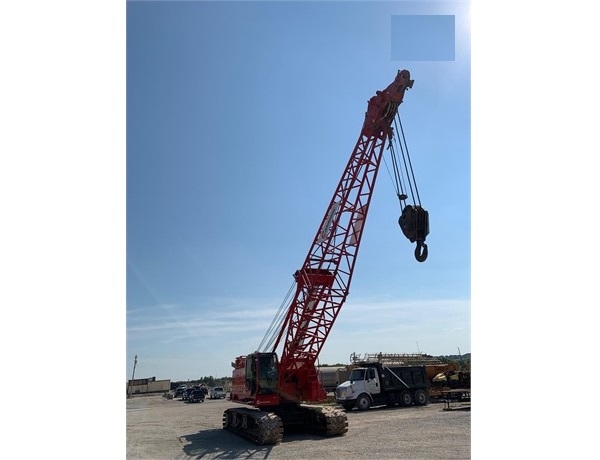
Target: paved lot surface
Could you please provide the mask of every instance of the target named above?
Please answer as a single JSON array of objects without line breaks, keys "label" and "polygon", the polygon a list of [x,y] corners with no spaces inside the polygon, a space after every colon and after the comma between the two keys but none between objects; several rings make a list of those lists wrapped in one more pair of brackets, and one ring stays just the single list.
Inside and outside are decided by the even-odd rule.
[{"label": "paved lot surface", "polygon": [[422,407],[371,409],[363,412],[353,411],[348,413],[349,431],[343,437],[325,438],[313,435],[293,433],[285,435],[282,443],[272,446],[257,446],[222,429],[222,415],[225,408],[238,405],[227,400],[206,400],[202,403],[189,404],[178,400],[168,400],[160,396],[136,396],[127,400],[126,458],[130,460],[231,459],[428,459],[469,459],[471,455],[471,411],[444,411],[441,402]]}]

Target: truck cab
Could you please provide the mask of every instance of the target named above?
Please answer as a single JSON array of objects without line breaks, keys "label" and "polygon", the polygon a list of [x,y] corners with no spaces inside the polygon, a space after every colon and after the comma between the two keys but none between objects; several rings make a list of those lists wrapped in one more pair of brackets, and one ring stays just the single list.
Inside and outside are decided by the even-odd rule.
[{"label": "truck cab", "polygon": [[378,375],[375,368],[370,367],[368,368],[356,368],[352,370],[348,379],[336,388],[336,402],[341,405],[347,410],[352,409],[355,405],[360,410],[368,409],[372,404],[370,398],[366,396],[381,393],[381,386]]}]

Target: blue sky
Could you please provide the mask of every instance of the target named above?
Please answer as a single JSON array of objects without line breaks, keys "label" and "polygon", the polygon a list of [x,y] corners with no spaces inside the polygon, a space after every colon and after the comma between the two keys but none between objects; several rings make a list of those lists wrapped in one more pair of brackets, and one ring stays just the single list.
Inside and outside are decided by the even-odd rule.
[{"label": "blue sky", "polygon": [[[131,378],[134,355],[138,355],[136,376],[177,380],[230,375],[232,358],[256,350],[293,280],[292,273],[300,267],[362,128],[367,99],[392,82],[398,70],[407,68],[416,82],[399,110],[423,205],[430,213],[429,259],[421,265],[413,257],[414,245],[404,238],[397,223],[400,212],[389,173],[382,165],[348,298],[319,357],[321,363],[349,362],[350,353],[407,353],[452,354],[470,352],[470,60],[468,3],[343,2],[127,2],[127,378]],[[442,19],[441,27],[421,21],[426,17]],[[423,22],[411,35],[408,24]],[[412,60],[397,60],[407,54]]]}]

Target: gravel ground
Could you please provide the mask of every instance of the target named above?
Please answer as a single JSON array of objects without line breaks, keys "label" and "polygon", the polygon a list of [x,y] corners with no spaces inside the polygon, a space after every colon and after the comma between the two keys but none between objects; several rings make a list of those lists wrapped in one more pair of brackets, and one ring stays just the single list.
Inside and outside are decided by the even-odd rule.
[{"label": "gravel ground", "polygon": [[341,437],[327,438],[306,434],[284,434],[283,443],[271,446],[259,446],[222,429],[222,414],[226,408],[240,406],[227,400],[206,400],[202,403],[189,404],[176,399],[168,400],[161,396],[136,396],[127,400],[126,458],[130,460],[139,459],[149,460],[210,459],[374,459],[469,459],[471,455],[471,412],[466,410],[444,411],[444,403],[433,403],[425,407],[393,408],[376,408],[361,412],[354,410],[348,413],[348,433]]}]

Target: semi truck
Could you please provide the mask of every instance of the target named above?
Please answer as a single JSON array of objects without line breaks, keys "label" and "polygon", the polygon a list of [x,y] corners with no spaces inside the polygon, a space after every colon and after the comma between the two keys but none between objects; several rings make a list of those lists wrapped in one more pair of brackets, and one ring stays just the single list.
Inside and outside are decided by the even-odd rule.
[{"label": "semi truck", "polygon": [[353,369],[348,379],[337,387],[335,393],[336,403],[342,406],[347,412],[355,407],[359,410],[366,410],[371,407],[385,405],[390,407],[395,405],[406,406],[414,405],[421,406],[428,404],[430,383],[425,365],[406,366],[389,366],[376,362],[369,362]]}]

